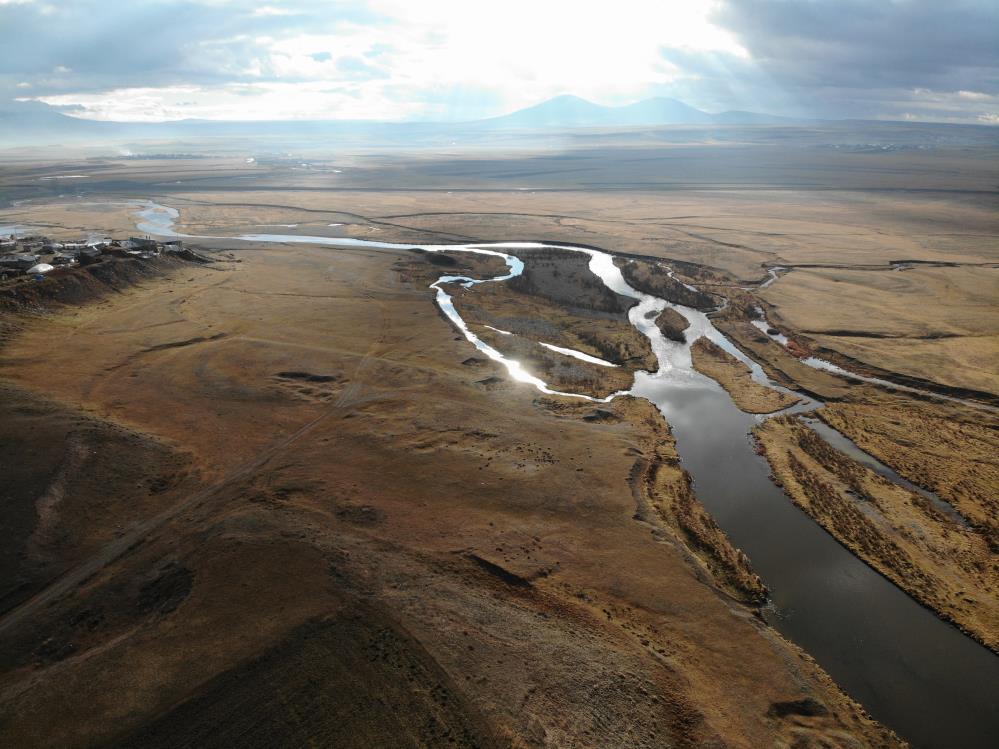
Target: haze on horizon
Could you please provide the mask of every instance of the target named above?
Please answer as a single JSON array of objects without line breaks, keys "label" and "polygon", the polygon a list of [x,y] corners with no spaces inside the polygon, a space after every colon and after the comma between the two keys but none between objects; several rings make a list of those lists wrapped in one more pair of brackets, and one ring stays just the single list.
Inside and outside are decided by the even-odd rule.
[{"label": "haze on horizon", "polygon": [[0,112],[49,109],[83,119],[152,122],[186,119],[463,121],[502,114],[560,94],[573,94],[610,106],[656,96],[673,97],[706,111],[751,110],[792,117],[881,119],[999,124],[999,4],[988,0],[863,2],[859,0],[697,0],[663,3],[628,0],[602,5],[518,0],[497,5],[434,0],[408,3],[397,0],[275,0],[266,6],[247,0],[142,0],[135,2],[0,0],[0,27],[6,31],[0,74]]}]

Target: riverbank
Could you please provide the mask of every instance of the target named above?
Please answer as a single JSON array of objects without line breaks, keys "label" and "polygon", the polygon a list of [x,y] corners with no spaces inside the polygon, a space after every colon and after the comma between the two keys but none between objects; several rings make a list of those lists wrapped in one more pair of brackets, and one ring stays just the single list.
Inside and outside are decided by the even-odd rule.
[{"label": "riverbank", "polygon": [[[102,303],[35,318],[0,355],[3,376],[62,401],[184,448],[201,478],[199,487],[156,506],[168,516],[115,529],[114,552],[76,579],[76,566],[58,582],[66,587],[19,620],[0,616],[3,741],[18,746],[107,742],[175,745],[191,727],[233,720],[232,703],[255,705],[258,736],[291,724],[301,735],[364,743],[383,725],[461,746],[542,742],[547,735],[569,745],[759,745],[838,741],[845,735],[862,744],[893,747],[900,743],[847,698],[811,659],[717,589],[666,526],[635,520],[637,502],[628,480],[654,438],[621,400],[602,405],[554,397],[579,413],[552,410],[534,387],[514,382],[497,363],[465,364],[476,352],[440,313],[424,283],[402,281],[397,265],[408,261],[408,252],[247,245],[223,274],[199,268],[178,285],[152,282]],[[307,663],[325,695],[349,695],[329,703],[317,697],[316,681],[290,678],[287,663]],[[503,383],[492,391],[475,384],[489,375]]]},{"label": "riverbank", "polygon": [[[455,306],[464,321],[475,327],[476,334],[539,377],[555,390],[603,398],[629,389],[638,370],[655,371],[657,361],[647,338],[638,332],[629,320],[628,313],[635,300],[612,292],[591,272],[586,255],[558,250],[518,250],[517,255],[524,263],[524,272],[510,282],[480,285],[466,292],[459,290],[453,296]],[[583,355],[588,358],[553,350],[552,346]]]},{"label": "riverbank", "polygon": [[[655,373],[638,371],[632,392],[655,403],[682,437],[676,445],[699,485],[708,510],[723,521],[727,534],[748,550],[766,579],[774,582],[774,625],[807,647],[851,690],[888,719],[928,745],[950,746],[957,723],[964,743],[978,743],[986,733],[988,696],[966,689],[968,673],[979,674],[972,682],[999,682],[996,661],[941,622],[794,511],[768,477],[766,464],[741,435],[748,425],[746,415],[720,395],[720,386],[692,370],[689,345],[667,341],[653,321],[668,302],[632,288],[622,276],[621,264],[610,255],[592,247],[545,246],[538,243],[508,242],[489,245],[423,246],[427,251],[461,251],[504,256],[509,272],[491,279],[460,279],[467,288],[487,288],[493,283],[516,280],[525,268],[522,260],[506,252],[543,249],[589,256],[589,268],[610,290],[639,302],[628,311],[629,322],[649,340],[660,365]],[[532,385],[542,393],[593,400],[589,395],[553,391],[544,381],[524,370],[521,364],[477,338],[454,307],[451,296],[441,288],[447,277],[433,284],[440,309],[474,346],[505,367],[514,380]],[[694,309],[674,304],[673,309],[688,319],[691,342],[704,335],[749,367],[756,381],[767,383],[764,371],[714,328],[708,316]],[[813,382],[851,384],[846,397],[883,397],[885,384],[872,379],[857,387],[856,378],[819,361],[791,359],[812,372]],[[942,692],[900,695],[892,691],[900,679],[911,679],[916,671],[924,682],[947,686]],[[243,241],[302,242],[336,245],[340,240],[280,235],[252,235]],[[903,655],[904,668],[884,654],[928,653],[918,665]],[[696,291],[663,266],[666,279],[688,291]],[[728,319],[746,306],[730,302],[720,312]],[[848,589],[835,585],[840,575],[855,581]],[[717,471],[719,454],[727,456],[725,470]],[[374,242],[371,247],[395,249],[390,243]],[[857,661],[858,648],[865,656]]]},{"label": "riverbank", "polygon": [[674,309],[667,307],[659,314],[655,322],[666,339],[676,342],[685,342],[686,339],[685,332],[689,325],[688,321]]},{"label": "riverbank", "polygon": [[752,380],[750,370],[733,356],[708,339],[702,337],[694,343],[691,349],[693,366],[696,370],[718,382],[729,394],[742,411],[755,414],[768,414],[791,406],[801,401],[793,395],[760,384]]},{"label": "riverbank", "polygon": [[933,491],[959,511],[986,539],[993,552],[999,555],[999,496],[996,491],[999,481],[999,440],[997,434],[999,419],[989,418],[964,408],[911,402],[904,404],[834,404],[816,413],[822,420],[849,437],[864,449],[895,469],[903,476],[919,486]]},{"label": "riverbank", "polygon": [[841,542],[916,599],[995,652],[999,646],[999,566],[985,536],[958,523],[921,496],[896,485],[830,447],[815,432],[794,417],[785,416],[768,420],[754,431],[777,479],[792,500]]}]

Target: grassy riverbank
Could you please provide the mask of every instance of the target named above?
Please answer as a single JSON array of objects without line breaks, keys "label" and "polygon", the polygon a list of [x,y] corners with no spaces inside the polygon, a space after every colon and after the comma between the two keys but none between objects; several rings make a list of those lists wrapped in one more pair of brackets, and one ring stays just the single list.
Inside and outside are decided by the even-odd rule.
[{"label": "grassy riverbank", "polygon": [[[405,252],[247,246],[234,251],[236,262],[142,284],[97,304],[28,317],[0,354],[14,406],[44,394],[77,420],[84,411],[190,457],[184,468],[195,481],[128,504],[135,517],[95,513],[88,529],[112,538],[61,575],[38,578],[39,595],[0,617],[0,674],[7,685],[0,736],[9,745],[95,744],[168,745],[199,737],[198,725],[242,725],[244,706],[254,705],[254,736],[270,737],[278,731],[356,744],[378,740],[380,725],[433,745],[450,736],[458,746],[486,746],[553,736],[570,745],[759,745],[803,739],[824,743],[847,734],[866,744],[892,745],[895,740],[843,694],[813,661],[762,623],[743,601],[759,599],[752,575],[693,499],[658,412],[629,399],[603,406],[540,397],[535,389],[512,382],[498,365],[482,360],[439,312],[420,266],[441,270]],[[69,520],[71,505],[47,491],[60,467],[37,460],[18,507],[38,504]],[[135,461],[135,445],[105,441],[102,462]],[[21,564],[33,564],[59,540],[39,537]],[[5,439],[25,440],[20,420],[4,420]],[[469,260],[471,275],[496,271]],[[289,664],[302,664],[309,678],[289,672]]]},{"label": "grassy riverbank", "polygon": [[813,431],[794,417],[783,416],[768,420],[754,431],[778,480],[794,502],[855,553],[919,601],[996,652],[999,643],[999,562],[985,535],[957,523],[920,495],[902,488],[832,448]]},{"label": "grassy riverbank", "polygon": [[700,338],[691,347],[693,367],[703,374],[717,381],[729,394],[740,409],[748,413],[765,414],[786,408],[801,400],[792,395],[775,390],[754,381],[748,368],[736,358],[706,338]]}]

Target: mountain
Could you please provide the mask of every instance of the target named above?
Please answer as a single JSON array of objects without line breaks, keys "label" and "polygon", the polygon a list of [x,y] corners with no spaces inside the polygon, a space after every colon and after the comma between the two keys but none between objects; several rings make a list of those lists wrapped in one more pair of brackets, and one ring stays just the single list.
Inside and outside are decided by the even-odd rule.
[{"label": "mountain", "polygon": [[715,114],[710,115],[712,123],[719,124],[758,125],[787,123],[796,121],[790,118],[761,113],[737,110],[730,110]]},{"label": "mountain", "polygon": [[0,142],[8,139],[17,140],[19,135],[24,137],[41,135],[52,137],[77,134],[82,137],[94,134],[99,134],[109,130],[109,125],[118,123],[105,123],[89,121],[63,115],[48,105],[32,102],[23,102],[0,108]]},{"label": "mountain", "polygon": [[620,107],[610,109],[612,119],[619,119],[623,122],[632,123],[637,125],[674,124],[707,124],[712,122],[712,116],[681,101],[669,98],[658,97],[644,100]]},{"label": "mountain", "polygon": [[480,121],[476,124],[494,129],[531,129],[593,127],[621,127],[678,124],[770,124],[789,121],[785,118],[753,112],[733,111],[711,114],[692,107],[681,101],[661,97],[648,99],[618,107],[601,106],[576,96],[563,95],[507,115]]},{"label": "mountain", "polygon": [[468,122],[383,122],[352,120],[297,121],[226,121],[192,120],[156,123],[93,121],[68,116],[44,104],[27,102],[0,108],[0,147],[29,144],[186,138],[309,138],[324,137],[353,145],[393,144],[398,145],[431,145],[443,139],[487,137],[494,131],[540,131],[592,127],[644,127],[661,125],[768,124],[787,122],[784,118],[759,113],[735,111],[709,114],[675,99],[653,98],[618,107],[603,106],[575,96],[563,95],[503,116]]},{"label": "mountain", "polygon": [[575,96],[565,95],[550,99],[539,104],[516,111],[510,114],[471,123],[492,127],[527,129],[535,129],[555,127],[573,127],[606,124],[609,120],[610,109]]},{"label": "mountain", "polygon": [[192,119],[161,122],[126,122],[89,120],[66,115],[47,105],[35,103],[19,103],[11,106],[0,106],[0,147],[31,146],[46,144],[95,144],[101,142],[117,142],[211,138],[222,139],[271,140],[329,138],[355,145],[378,143],[401,144],[443,137],[453,125],[429,123],[404,123],[351,120],[307,121],[303,120],[271,121],[201,120]]}]

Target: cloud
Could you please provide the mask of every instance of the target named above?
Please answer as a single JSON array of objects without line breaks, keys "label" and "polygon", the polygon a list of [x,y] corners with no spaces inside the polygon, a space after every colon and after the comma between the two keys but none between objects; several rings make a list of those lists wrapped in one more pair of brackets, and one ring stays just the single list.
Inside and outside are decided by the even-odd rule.
[{"label": "cloud", "polygon": [[[102,0],[64,0],[57,4],[0,0],[0,27],[17,31],[7,35],[0,70],[0,97],[25,99],[24,82],[35,100],[73,109],[74,116],[101,119],[202,117],[252,119],[363,116],[466,119],[497,114],[567,92],[612,105],[652,95],[670,95],[710,110],[737,108],[796,115],[943,118],[975,122],[995,112],[999,62],[993,29],[999,26],[999,3],[841,0],[687,0],[683,3],[618,0],[612,4],[525,0],[488,4],[454,0],[276,0],[264,6],[250,0],[147,0],[127,3]],[[274,92],[283,92],[296,107],[280,102]]]},{"label": "cloud", "polygon": [[263,16],[280,16],[297,15],[296,11],[286,8],[281,8],[270,6],[263,6],[253,10],[252,15],[260,17]]},{"label": "cloud", "polygon": [[783,0],[728,0],[717,7],[714,19],[731,30],[757,60],[785,78],[801,84],[850,86],[889,85],[904,87],[926,86],[968,77],[977,78],[980,70],[991,69],[994,84],[999,59],[996,31],[999,26],[999,5],[989,0],[985,2],[906,0],[899,2],[871,2],[867,0],[813,0],[809,2],[787,2]]},{"label": "cloud", "polygon": [[809,115],[804,106],[752,58],[723,51],[706,51],[663,48],[660,55],[677,71],[671,85],[661,92],[688,102],[709,111],[737,110],[756,111],[803,117]]},{"label": "cloud", "polygon": [[[657,52],[664,39],[687,46],[741,52],[729,33],[706,22],[710,0],[692,0],[677,8],[634,0],[621,0],[613,7],[564,1],[513,0],[491,5],[443,0],[424,0],[419,3],[385,0],[326,2],[305,0],[260,6],[248,1],[153,0],[125,5],[78,0],[60,5],[55,18],[42,20],[36,11],[25,8],[5,23],[24,32],[9,52],[3,73],[33,82],[38,100],[72,107],[78,117],[128,119],[141,116],[120,92],[140,89],[151,114],[181,115],[185,105],[175,98],[176,87],[197,86],[199,91],[232,92],[238,84],[283,84],[304,92],[314,83],[354,100],[365,99],[364,111],[382,111],[421,116],[409,96],[424,95],[422,117],[470,118],[495,114],[567,91],[613,103],[627,102],[669,82],[673,73]],[[221,103],[214,115],[253,118],[276,116],[288,108],[272,108],[270,100],[241,97],[243,110]],[[322,99],[300,111],[326,116],[339,116],[345,108]],[[51,75],[55,51],[73,75],[55,80]],[[190,116],[210,116],[205,106],[191,107]]]},{"label": "cloud", "polygon": [[135,122],[157,122],[190,119],[244,120],[351,119],[401,120],[418,116],[423,105],[419,99],[410,100],[402,96],[360,96],[357,87],[341,86],[331,90],[322,82],[261,82],[257,83],[232,83],[214,86],[193,85],[116,89],[89,94],[68,94],[22,98],[23,101],[38,101],[57,108],[66,113],[87,119]]},{"label": "cloud", "polygon": [[959,95],[959,91],[977,91],[989,95],[999,93],[999,46],[995,30],[999,28],[999,4],[992,0],[974,1],[900,0],[879,3],[868,0],[812,0],[803,3],[784,0],[725,0],[717,5],[711,19],[731,32],[746,49],[757,68],[768,76],[774,86],[799,102],[801,107],[819,116],[900,116],[904,109],[947,111],[949,117],[974,119],[978,113],[974,103]]}]

